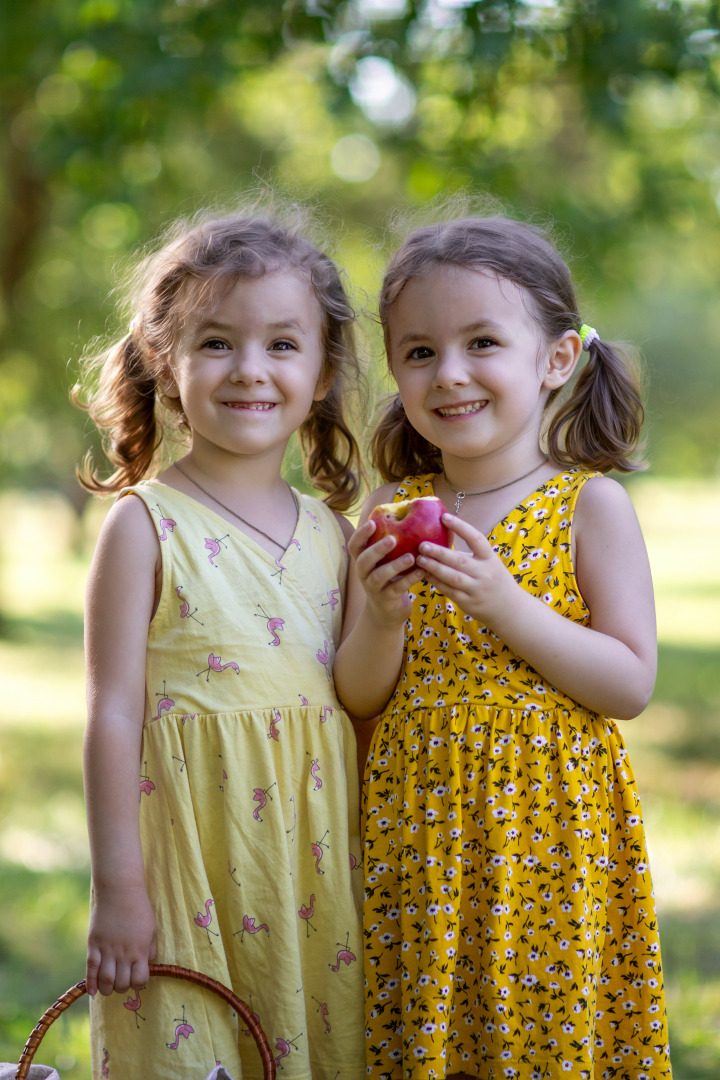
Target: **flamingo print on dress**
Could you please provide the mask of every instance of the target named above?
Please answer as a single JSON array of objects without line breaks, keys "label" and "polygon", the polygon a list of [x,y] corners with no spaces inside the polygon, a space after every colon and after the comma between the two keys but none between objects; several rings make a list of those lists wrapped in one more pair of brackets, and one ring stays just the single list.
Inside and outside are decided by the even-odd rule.
[{"label": "flamingo print on dress", "polygon": [[316,1011],[320,1012],[321,1017],[325,1025],[325,1034],[329,1034],[331,1031],[331,1026],[328,1019],[329,1013],[328,1003],[324,1002],[320,1002],[313,994],[313,1000],[317,1001],[318,1007]]},{"label": "flamingo print on dress", "polygon": [[141,776],[140,791],[149,797],[151,791],[155,790],[155,785],[149,778],[147,771],[147,761],[143,762],[144,770]]},{"label": "flamingo print on dress", "polygon": [[321,664],[327,668],[330,656],[328,641],[324,640],[322,649],[317,650],[316,657]]},{"label": "flamingo print on dress", "polygon": [[139,989],[135,991],[136,996],[127,998],[123,1005],[129,1011],[133,1012],[135,1019],[137,1029],[139,1029],[139,1023],[138,1018],[144,1021],[145,1017],[140,1014],[139,1010],[141,1005],[140,993]]},{"label": "flamingo print on dress", "polygon": [[245,914],[243,917],[243,926],[241,930],[234,932],[234,936],[240,934],[242,943],[244,940],[244,936],[246,932],[253,935],[257,934],[259,931],[264,930],[269,937],[270,933],[270,927],[265,923],[255,926],[255,917]]},{"label": "flamingo print on dress", "polygon": [[282,717],[278,709],[275,709],[273,718],[271,721],[267,737],[275,741],[279,741],[279,731],[277,726],[281,721]]},{"label": "flamingo print on dress", "polygon": [[216,564],[213,560],[217,558],[221,552],[222,548],[227,548],[227,545],[223,542],[230,536],[226,533],[223,537],[217,538],[204,538],[204,546],[210,553],[207,557],[210,564],[216,569]]},{"label": "flamingo print on dress", "polygon": [[218,936],[220,935],[209,927],[212,920],[212,916],[210,912],[210,908],[215,902],[211,899],[205,900],[205,912],[204,916],[199,910],[194,918],[195,924],[204,929],[207,934],[209,944],[213,944],[209,935]]},{"label": "flamingo print on dress", "polygon": [[195,617],[198,610],[197,605],[191,612],[189,603],[181,594],[184,586],[177,586],[175,590],[180,603],[180,618],[191,618],[202,626],[204,626],[203,622]]},{"label": "flamingo print on dress", "polygon": [[177,522],[170,518],[165,517],[158,503],[156,507],[152,508],[153,512],[157,514],[160,519],[159,524],[159,531],[158,535],[161,542],[164,542],[167,538],[168,533],[172,533],[173,529],[177,526]]},{"label": "flamingo print on dress", "polygon": [[168,696],[167,697],[166,682],[167,681],[163,680],[163,692],[155,692],[155,696],[160,699],[157,704],[157,714],[151,718],[156,721],[159,720],[163,712],[169,712],[175,705],[175,701]]},{"label": "flamingo print on dress", "polygon": [[324,870],[320,869],[319,865],[324,853],[324,849],[329,849],[329,844],[324,843],[325,837],[329,834],[327,829],[319,841],[311,843],[311,850],[315,859],[315,869],[317,874],[325,874]]},{"label": "flamingo print on dress", "polygon": [[342,963],[348,966],[354,961],[356,961],[356,957],[354,953],[349,950],[349,930],[346,935],[346,942],[344,946],[339,942],[336,944],[340,945],[340,951],[338,951],[335,964],[328,964],[329,968],[334,972],[338,972]]},{"label": "flamingo print on dress", "polygon": [[267,631],[271,634],[272,638],[267,644],[277,648],[281,643],[277,630],[283,630],[285,625],[285,620],[279,617],[269,617],[261,605],[257,604],[261,614],[254,613],[254,617],[265,618]]},{"label": "flamingo print on dress", "polygon": [[[282,562],[280,557],[276,557],[274,561],[279,569],[271,574],[271,577],[278,577],[278,583],[282,585],[282,577],[283,573],[287,568]],[[294,537],[289,543],[288,547],[284,553],[283,557],[287,556],[290,548],[294,546],[300,551],[301,547],[299,541]]]},{"label": "flamingo print on dress", "polygon": [[109,1069],[108,1064],[110,1060],[110,1056],[109,1052],[107,1048],[103,1047],[103,1052],[104,1056],[101,1065],[101,1073],[104,1080],[108,1080],[110,1073]]},{"label": "flamingo print on dress", "polygon": [[266,789],[258,787],[254,789],[253,800],[260,804],[253,810],[253,816],[259,823],[263,820],[260,816],[260,812],[265,806],[267,804],[268,798],[272,801],[272,797],[268,793],[276,786],[276,782],[274,782]]},{"label": "flamingo print on dress", "polygon": [[171,1050],[176,1050],[179,1045],[180,1037],[184,1037],[187,1041],[190,1035],[194,1033],[194,1029],[185,1019],[185,1008],[183,1004],[182,1011],[183,1014],[181,1018],[175,1018],[172,1022],[177,1024],[175,1031],[175,1041],[172,1043],[166,1043],[167,1048]]},{"label": "flamingo print on dress", "polygon": [[232,669],[238,676],[240,673],[239,665],[233,661],[222,664],[220,656],[211,652],[208,656],[208,666],[200,672],[196,673],[196,677],[206,673],[206,682],[209,682],[209,676],[211,671],[218,672],[222,672],[228,669]]},{"label": "flamingo print on dress", "polygon": [[314,915],[315,894],[311,894],[310,900],[307,906],[303,904],[298,911],[298,916],[306,922],[306,936],[309,937],[309,930],[311,927],[314,931],[318,931],[316,927],[312,925],[311,920]]},{"label": "flamingo print on dress", "polygon": [[276,1068],[283,1069],[282,1060],[290,1054],[291,1046],[296,1050],[298,1050],[296,1043],[303,1033],[302,1032],[293,1039],[287,1040],[280,1037],[276,1037],[276,1049],[280,1050],[281,1052],[275,1060]]},{"label": "flamingo print on dress", "polygon": [[340,602],[341,590],[338,588],[326,591],[329,599],[320,606],[330,606],[333,612],[335,608]]},{"label": "flamingo print on dress", "polygon": [[315,782],[313,790],[316,791],[322,789],[323,782],[319,775],[319,760],[316,758],[312,760],[310,771]]},{"label": "flamingo print on dress", "polygon": [[332,716],[333,712],[332,706],[322,706],[320,713],[320,723],[325,723],[328,717],[328,716]]}]

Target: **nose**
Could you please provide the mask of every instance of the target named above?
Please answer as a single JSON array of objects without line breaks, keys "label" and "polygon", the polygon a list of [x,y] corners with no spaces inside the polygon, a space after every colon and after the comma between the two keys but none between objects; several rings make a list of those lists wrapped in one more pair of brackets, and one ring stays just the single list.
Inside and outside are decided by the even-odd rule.
[{"label": "nose", "polygon": [[234,383],[247,384],[266,381],[267,375],[265,348],[251,343],[246,343],[236,349],[230,374],[230,381]]},{"label": "nose", "polygon": [[440,389],[467,384],[469,380],[466,362],[460,350],[453,348],[448,348],[438,352],[433,378],[433,384],[435,388]]}]

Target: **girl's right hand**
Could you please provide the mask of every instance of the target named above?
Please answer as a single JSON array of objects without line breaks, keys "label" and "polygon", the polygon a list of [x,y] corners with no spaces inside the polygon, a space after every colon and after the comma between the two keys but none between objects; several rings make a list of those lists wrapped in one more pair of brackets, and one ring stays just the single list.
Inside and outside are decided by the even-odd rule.
[{"label": "girl's right hand", "polygon": [[413,554],[407,553],[389,562],[379,565],[380,561],[391,552],[397,541],[389,534],[373,544],[372,536],[376,529],[375,521],[369,519],[357,529],[348,543],[348,550],[354,562],[358,578],[366,594],[368,609],[373,618],[383,625],[402,625],[411,614],[412,604],[409,590],[423,578],[423,572],[416,566]]},{"label": "girl's right hand", "polygon": [[156,955],[156,926],[153,912],[145,887],[113,890],[109,895],[100,896],[96,893],[90,920],[86,970],[87,993],[92,997],[99,991],[106,996],[114,992],[126,992],[129,988],[138,989],[146,985],[149,979],[149,963]]}]

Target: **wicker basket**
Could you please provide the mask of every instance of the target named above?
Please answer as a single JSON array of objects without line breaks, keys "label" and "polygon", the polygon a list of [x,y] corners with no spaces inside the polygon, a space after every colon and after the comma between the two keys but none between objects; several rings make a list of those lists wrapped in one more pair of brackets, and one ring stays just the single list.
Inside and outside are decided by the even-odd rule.
[{"label": "wicker basket", "polygon": [[[177,966],[164,964],[150,964],[150,976],[165,976],[194,982],[213,992],[231,1005],[252,1035],[262,1059],[264,1080],[275,1080],[276,1066],[266,1035],[249,1007],[228,988],[221,983],[201,973]],[[18,1064],[14,1080],[26,1080],[36,1052],[47,1031],[61,1013],[86,993],[86,985],[84,980],[69,988],[43,1015],[29,1037]]]}]

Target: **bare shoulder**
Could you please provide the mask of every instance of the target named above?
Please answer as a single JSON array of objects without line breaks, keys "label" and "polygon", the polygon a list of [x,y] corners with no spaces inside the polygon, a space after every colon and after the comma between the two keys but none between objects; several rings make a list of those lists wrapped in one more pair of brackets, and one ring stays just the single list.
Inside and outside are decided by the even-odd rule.
[{"label": "bare shoulder", "polygon": [[368,519],[373,510],[379,505],[386,503],[391,503],[394,499],[399,486],[399,482],[391,482],[380,487],[371,493],[367,498],[364,504],[360,515],[359,524],[364,524]]},{"label": "bare shoulder", "polygon": [[645,602],[649,611],[652,601],[652,586],[648,556],[641,528],[631,498],[622,485],[608,477],[589,479],[578,498],[573,529],[574,562],[579,588],[594,618],[598,610],[612,601],[616,612],[632,598],[637,612]]},{"label": "bare shoulder", "polygon": [[579,494],[576,507],[574,523],[576,534],[580,535],[591,530],[610,533],[624,526],[639,528],[637,517],[632,501],[627,491],[620,483],[606,476],[592,478],[585,483]]},{"label": "bare shoulder", "polygon": [[103,564],[108,560],[116,564],[135,565],[146,565],[151,563],[154,569],[160,561],[160,546],[156,530],[147,507],[141,498],[128,493],[115,502],[108,513],[101,529],[96,550],[95,563]]}]

